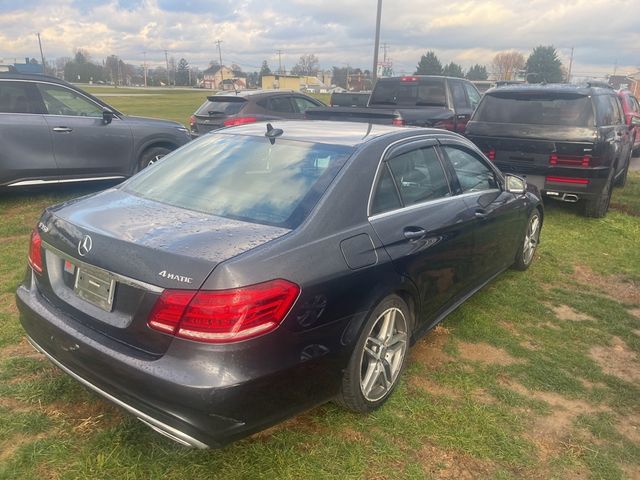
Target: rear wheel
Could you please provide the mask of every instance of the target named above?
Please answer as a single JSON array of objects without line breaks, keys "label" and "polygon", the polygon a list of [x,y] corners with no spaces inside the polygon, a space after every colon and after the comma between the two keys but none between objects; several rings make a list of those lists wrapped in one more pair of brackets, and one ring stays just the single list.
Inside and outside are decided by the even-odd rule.
[{"label": "rear wheel", "polygon": [[615,180],[615,185],[619,187],[624,187],[626,183],[628,171],[630,165],[631,159],[633,155],[633,151],[630,151],[627,161],[619,177]]},{"label": "rear wheel", "polygon": [[523,271],[530,267],[539,242],[541,227],[541,218],[539,209],[534,209],[529,217],[523,241],[516,254],[515,261],[512,268]]},{"label": "rear wheel", "polygon": [[409,342],[409,335],[412,318],[408,307],[402,298],[394,294],[387,297],[371,312],[353,352],[347,368],[344,372],[341,391],[337,400],[348,409],[358,412],[370,412],[383,404],[397,385],[400,375],[405,367]]},{"label": "rear wheel", "polygon": [[165,147],[150,147],[144,151],[139,160],[136,171],[140,171],[147,167],[151,165],[172,151]]},{"label": "rear wheel", "polygon": [[598,195],[585,200],[584,209],[584,214],[586,217],[597,218],[601,218],[605,216],[609,208],[612,192],[613,178],[607,182],[607,183],[602,192]]}]

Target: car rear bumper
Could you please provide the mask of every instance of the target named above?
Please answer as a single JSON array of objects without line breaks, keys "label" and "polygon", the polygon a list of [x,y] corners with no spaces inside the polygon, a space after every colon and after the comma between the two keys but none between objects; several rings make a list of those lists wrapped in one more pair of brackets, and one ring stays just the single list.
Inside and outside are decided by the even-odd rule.
[{"label": "car rear bumper", "polygon": [[159,357],[123,353],[117,342],[106,338],[97,341],[95,332],[75,322],[41,296],[32,282],[31,288],[21,284],[15,297],[20,311],[20,320],[33,346],[69,375],[108,400],[127,410],[150,427],[181,444],[199,448],[219,447],[274,424],[294,414],[330,399],[337,391],[340,368],[326,356],[276,370],[266,362],[262,371],[253,365],[249,368],[242,364],[237,351],[228,356],[216,352],[220,347],[192,342],[180,344]]}]

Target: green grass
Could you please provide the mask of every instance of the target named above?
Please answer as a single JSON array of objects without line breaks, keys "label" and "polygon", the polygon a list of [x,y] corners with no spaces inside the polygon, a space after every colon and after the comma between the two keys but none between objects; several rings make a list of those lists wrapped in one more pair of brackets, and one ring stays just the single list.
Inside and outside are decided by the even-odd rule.
[{"label": "green grass", "polygon": [[[640,412],[640,384],[607,372],[589,353],[594,348],[611,348],[617,336],[636,359],[628,367],[638,369],[640,356],[640,321],[636,313],[640,279],[640,257],[638,253],[640,174],[631,174],[626,189],[615,191],[612,210],[603,220],[586,219],[578,214],[576,206],[548,203],[540,247],[534,265],[526,272],[506,272],[444,320],[444,327],[421,340],[400,386],[384,407],[368,415],[355,415],[327,403],[268,433],[243,440],[218,451],[198,451],[181,448],[95,396],[25,346],[12,295],[25,272],[28,237],[43,207],[95,191],[96,186],[78,186],[0,194],[0,419],[0,479],[81,478],[169,479],[232,478],[415,478],[464,477],[501,479],[524,478],[564,478],[571,475],[621,479],[640,468],[640,446],[618,427]],[[203,101],[204,91],[162,91],[156,97],[104,97],[127,113],[183,120]],[[586,317],[582,321],[560,320],[552,309],[563,305]],[[486,359],[469,357],[467,351],[477,345],[487,349]],[[95,88],[96,93],[134,93],[142,90]],[[546,432],[542,426],[553,423],[562,417],[563,430]],[[612,349],[611,365],[623,362]],[[504,354],[508,361],[499,362],[492,352]],[[636,296],[619,296],[624,291],[636,292]]]}]

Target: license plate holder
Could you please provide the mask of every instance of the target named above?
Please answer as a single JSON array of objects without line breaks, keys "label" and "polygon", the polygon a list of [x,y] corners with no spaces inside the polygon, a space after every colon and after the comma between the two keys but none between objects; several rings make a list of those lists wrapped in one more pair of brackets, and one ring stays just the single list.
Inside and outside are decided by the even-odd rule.
[{"label": "license plate holder", "polygon": [[89,303],[109,312],[113,310],[113,302],[116,285],[116,281],[110,273],[103,270],[79,265],[76,269],[76,273],[74,285],[74,293]]}]

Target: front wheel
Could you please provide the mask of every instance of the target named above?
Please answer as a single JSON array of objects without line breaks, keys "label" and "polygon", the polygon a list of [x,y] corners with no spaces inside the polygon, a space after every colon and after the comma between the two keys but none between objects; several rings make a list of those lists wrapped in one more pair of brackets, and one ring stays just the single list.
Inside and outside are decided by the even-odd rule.
[{"label": "front wheel", "polygon": [[541,219],[539,209],[534,209],[529,217],[523,241],[516,254],[515,261],[512,268],[523,271],[528,269],[532,261],[539,242],[541,227]]},{"label": "front wheel", "polygon": [[405,366],[409,344],[410,326],[412,322],[410,311],[403,299],[394,294],[386,297],[370,314],[352,354],[347,368],[344,372],[341,391],[337,400],[348,409],[358,412],[370,412],[383,404],[397,385],[401,373]]},{"label": "front wheel", "polygon": [[138,162],[136,173],[151,165],[172,151],[165,147],[150,147],[142,153]]}]

